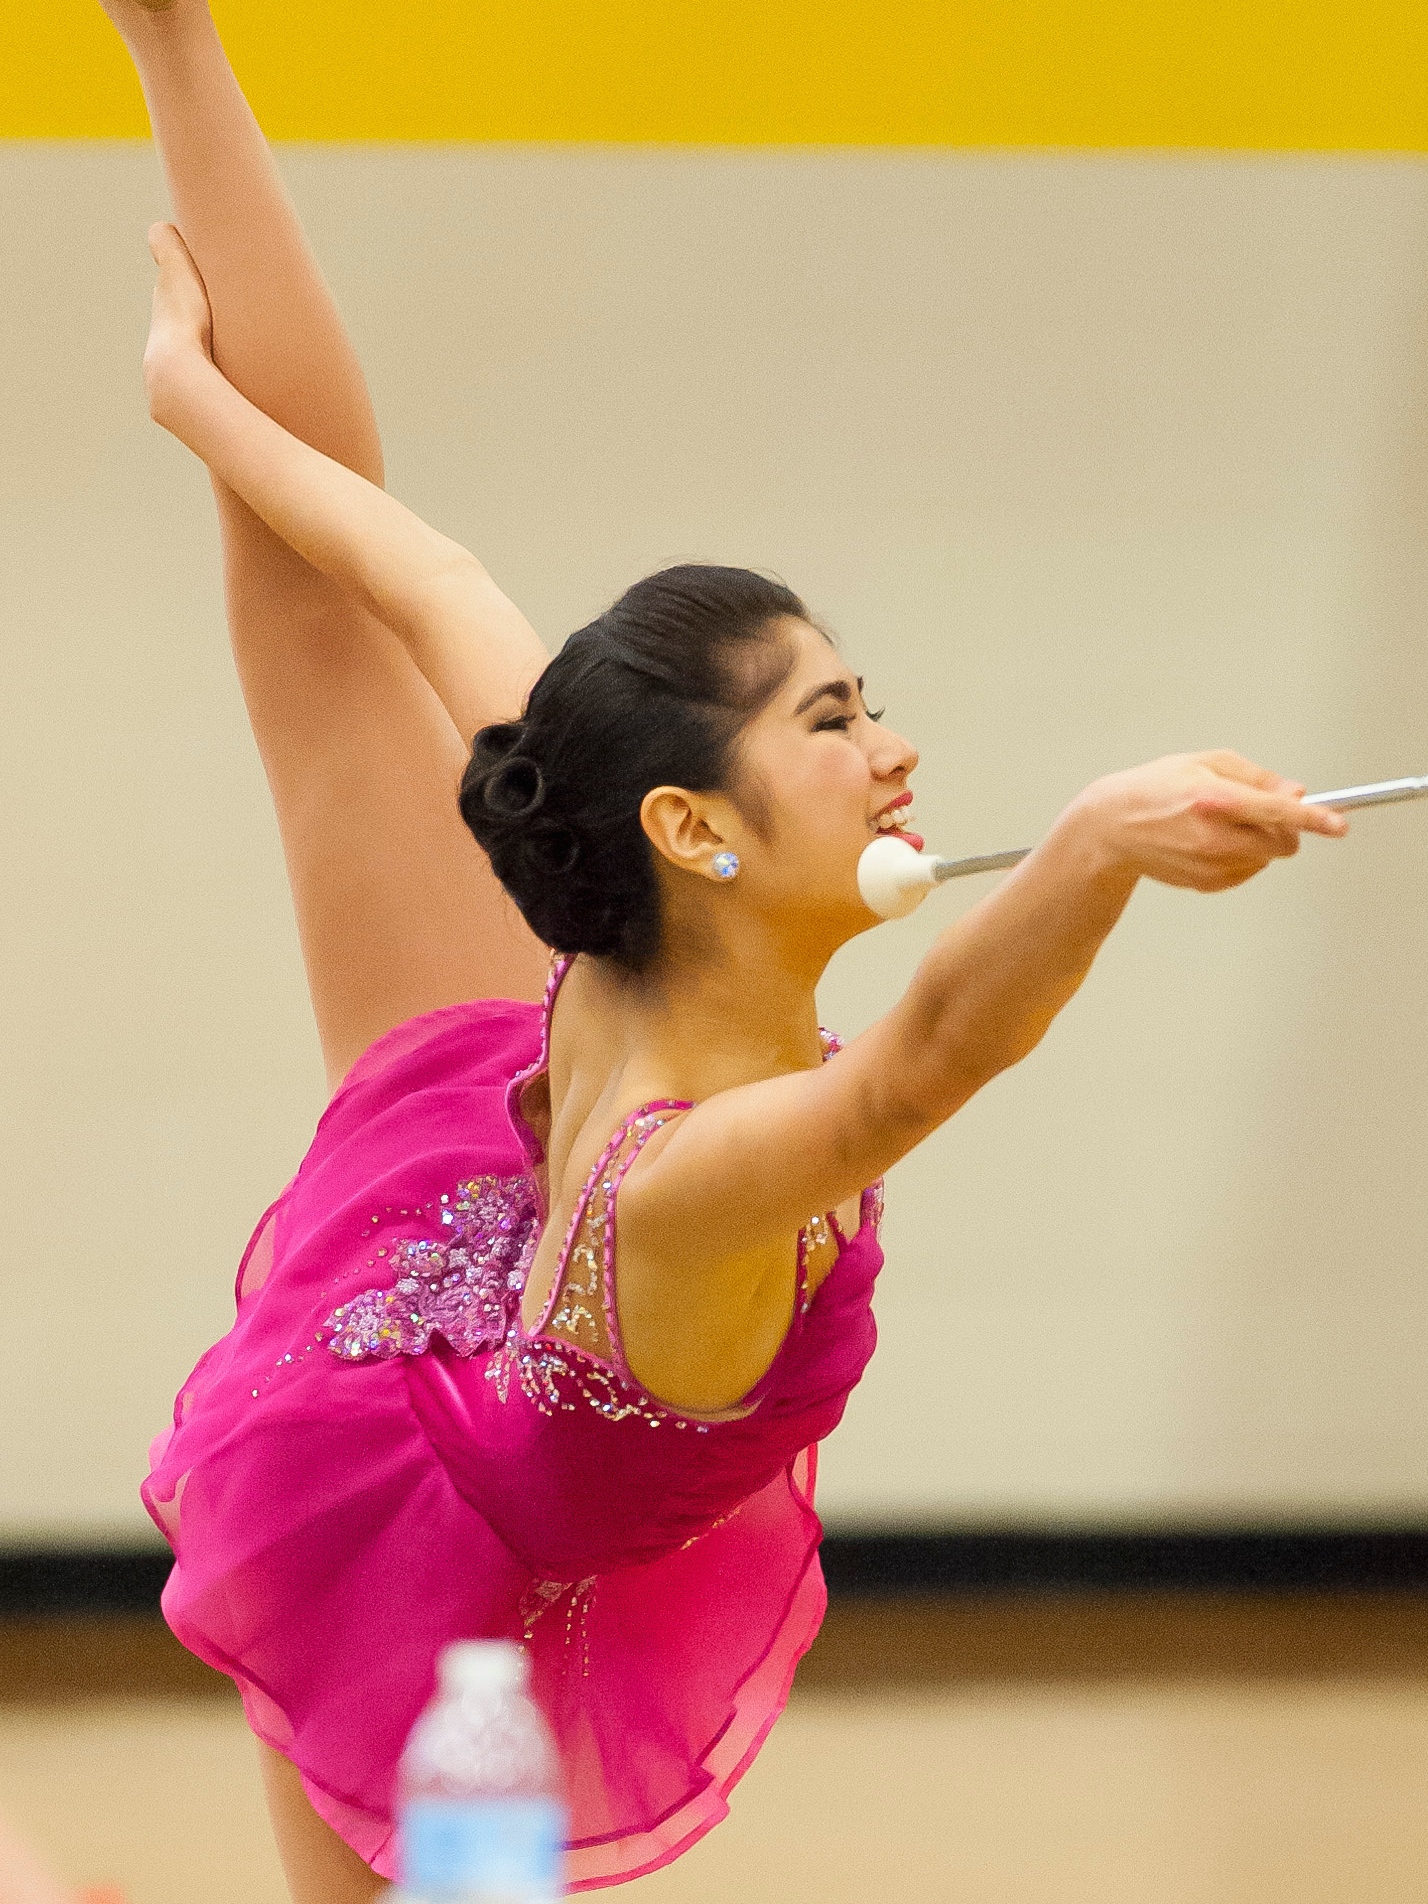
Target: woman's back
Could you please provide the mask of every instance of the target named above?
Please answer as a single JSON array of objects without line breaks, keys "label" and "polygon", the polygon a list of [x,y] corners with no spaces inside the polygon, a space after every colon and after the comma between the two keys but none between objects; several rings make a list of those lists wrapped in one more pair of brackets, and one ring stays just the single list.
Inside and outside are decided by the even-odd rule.
[{"label": "woman's back", "polygon": [[[655,1100],[671,1107],[627,1164],[621,1186],[624,1215],[618,1277],[612,1281],[611,1302],[619,1317],[623,1352],[647,1389],[694,1413],[715,1414],[735,1406],[767,1369],[790,1324],[801,1273],[815,1291],[836,1260],[832,1227],[849,1236],[859,1228],[861,1192],[832,1213],[811,1212],[807,1223],[727,1258],[696,1281],[685,1272],[689,1251],[680,1230],[642,1239],[628,1215],[634,1189],[675,1128],[709,1089],[728,1088],[729,1057],[680,1025],[680,1000],[662,996],[655,1004],[657,1040],[646,1035],[650,1009],[609,974],[581,960],[559,962],[549,1001],[549,1062],[521,1087],[519,1113],[540,1140],[544,1155],[535,1170],[551,1214],[531,1264],[521,1315],[528,1329],[552,1309],[562,1244],[597,1161],[617,1131]],[[830,1055],[834,1042],[819,1033],[817,1062]]]}]

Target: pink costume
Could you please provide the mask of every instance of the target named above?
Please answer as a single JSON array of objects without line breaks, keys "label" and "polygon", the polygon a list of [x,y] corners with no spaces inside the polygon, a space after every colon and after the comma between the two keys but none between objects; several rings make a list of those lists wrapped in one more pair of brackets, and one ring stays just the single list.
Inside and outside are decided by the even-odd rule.
[{"label": "pink costume", "polygon": [[[767,1373],[729,1418],[701,1422],[660,1404],[635,1382],[620,1348],[611,1280],[617,1185],[649,1134],[690,1105],[663,1100],[640,1108],[616,1130],[576,1205],[547,1311],[529,1335],[520,1324],[520,1296],[544,1218],[540,1146],[519,1112],[523,1088],[544,1069],[559,961],[543,1006],[485,1000],[426,1013],[395,1028],[363,1054],[328,1105],[296,1176],[261,1220],[238,1271],[236,1324],[195,1367],[154,1450],[144,1501],[176,1551],[164,1613],[184,1645],[237,1682],[254,1732],[296,1763],[315,1808],[381,1875],[394,1875],[393,1774],[407,1732],[432,1691],[437,1651],[458,1637],[514,1637],[530,1649],[535,1692],[560,1743],[572,1812],[568,1880],[575,1890],[617,1883],[668,1863],[727,1813],[726,1797],[771,1728],[825,1608],[813,1498],[816,1443],[833,1429],[871,1354],[880,1188],[864,1192],[860,1229],[845,1240],[832,1217],[814,1219],[800,1237],[794,1322]],[[836,1261],[810,1301],[806,1259],[836,1248]]]}]

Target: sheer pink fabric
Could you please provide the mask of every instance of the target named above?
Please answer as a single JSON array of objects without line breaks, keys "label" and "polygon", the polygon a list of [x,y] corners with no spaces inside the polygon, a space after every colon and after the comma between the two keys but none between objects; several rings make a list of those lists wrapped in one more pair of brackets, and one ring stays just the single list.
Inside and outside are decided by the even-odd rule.
[{"label": "sheer pink fabric", "polygon": [[519,1297],[544,1217],[532,1172],[540,1148],[513,1108],[522,1085],[541,1068],[557,968],[545,1010],[500,1000],[430,1012],[397,1028],[363,1055],[329,1105],[296,1177],[261,1220],[238,1272],[236,1325],[196,1366],[153,1450],[144,1501],[176,1551],[164,1612],[183,1644],[238,1682],[254,1732],[295,1762],[315,1807],[380,1874],[394,1875],[393,1792],[396,1758],[432,1689],[437,1652],[457,1637],[512,1637],[529,1647],[535,1692],[559,1740],[573,1813],[567,1879],[575,1890],[622,1882],[670,1861],[727,1813],[727,1796],[784,1706],[795,1665],[816,1634],[825,1605],[813,1497],[816,1443],[835,1426],[875,1344],[870,1300],[880,1258],[877,1187],[865,1194],[862,1219],[813,1297],[801,1295],[780,1353],[734,1420],[695,1421],[657,1403],[629,1375],[608,1298],[618,1178],[655,1120],[683,1107],[647,1106],[616,1133],[575,1213],[547,1316],[529,1336],[519,1326]]}]

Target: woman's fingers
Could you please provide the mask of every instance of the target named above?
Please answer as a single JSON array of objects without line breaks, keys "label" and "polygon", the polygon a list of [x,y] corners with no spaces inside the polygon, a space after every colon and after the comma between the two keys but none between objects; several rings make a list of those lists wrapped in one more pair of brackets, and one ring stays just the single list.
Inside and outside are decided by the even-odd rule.
[{"label": "woman's fingers", "polygon": [[1283,795],[1294,800],[1300,800],[1307,790],[1304,783],[1288,779],[1247,759],[1232,750],[1214,750],[1197,758],[1221,777],[1271,793]]},{"label": "woman's fingers", "polygon": [[197,356],[212,361],[212,319],[206,288],[184,241],[175,227],[162,221],[148,228],[148,246],[157,267],[149,334],[144,353],[143,370],[151,417],[165,428],[175,429],[172,400]]},{"label": "woman's fingers", "polygon": [[184,240],[174,225],[160,221],[150,227],[147,236],[149,249],[158,269],[154,300],[155,324],[166,324],[201,346],[211,356],[211,313],[206,287]]},{"label": "woman's fingers", "polygon": [[176,306],[195,316],[201,316],[206,328],[209,323],[208,289],[177,225],[166,225],[161,218],[159,224],[149,226],[149,255],[158,267],[158,288]]},{"label": "woman's fingers", "polygon": [[150,226],[147,233],[148,247],[160,273],[160,281],[177,286],[197,287],[207,305],[207,294],[200,274],[185,241],[175,225],[159,220]]},{"label": "woman's fingers", "polygon": [[201,283],[201,276],[189,250],[187,243],[177,226],[170,221],[160,220],[150,225],[147,234],[151,252],[157,262],[161,262],[167,257],[181,263]]},{"label": "woman's fingers", "polygon": [[[1310,830],[1327,837],[1340,837],[1349,830],[1344,816],[1330,809],[1305,805],[1297,791],[1273,790],[1230,776],[1220,775],[1228,783],[1222,787],[1208,786],[1195,802],[1200,811],[1233,820],[1241,824],[1294,835]],[[1283,783],[1284,788],[1297,787],[1298,783]]]},{"label": "woman's fingers", "polygon": [[1275,859],[1294,856],[1306,831],[1339,838],[1348,830],[1345,818],[1331,809],[1304,804],[1302,783],[1288,780],[1228,749],[1172,756],[1103,780],[1087,790],[1090,809],[1108,830],[1107,845],[1141,875],[1204,891],[1219,891],[1244,882]]},{"label": "woman's fingers", "polygon": [[1299,784],[1289,781],[1232,750],[1220,749],[1196,756],[1199,761],[1221,777],[1270,792],[1284,793],[1291,792],[1296,796],[1305,790]]},{"label": "woman's fingers", "polygon": [[[1204,861],[1204,890],[1226,890],[1244,883],[1276,858],[1291,858],[1299,851],[1303,833],[1313,831],[1328,837],[1340,837],[1348,828],[1342,816],[1330,810],[1304,806],[1298,783],[1287,782],[1232,755],[1219,755],[1211,768],[1216,778],[1197,793],[1192,806],[1210,829]],[[1222,774],[1218,762],[1232,762],[1239,771]],[[1204,756],[1201,764],[1212,765]]]}]

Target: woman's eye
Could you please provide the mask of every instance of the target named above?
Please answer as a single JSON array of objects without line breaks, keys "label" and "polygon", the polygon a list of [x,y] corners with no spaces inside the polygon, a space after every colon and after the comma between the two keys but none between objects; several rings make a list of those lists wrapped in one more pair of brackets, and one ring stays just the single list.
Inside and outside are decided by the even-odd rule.
[{"label": "woman's eye", "polygon": [[842,715],[835,717],[830,717],[816,724],[814,731],[836,731],[847,732],[853,723],[855,717],[851,715]]}]

